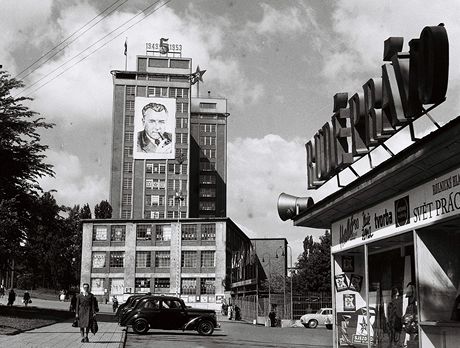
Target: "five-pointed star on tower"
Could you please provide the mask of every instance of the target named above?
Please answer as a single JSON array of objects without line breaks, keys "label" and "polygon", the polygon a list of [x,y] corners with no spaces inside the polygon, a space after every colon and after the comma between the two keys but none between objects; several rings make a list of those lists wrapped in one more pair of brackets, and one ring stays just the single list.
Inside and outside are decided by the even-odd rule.
[{"label": "five-pointed star on tower", "polygon": [[207,70],[200,70],[200,68],[201,67],[197,66],[196,72],[192,73],[190,76],[191,83],[192,85],[198,82],[199,81],[203,82],[202,76],[203,76],[206,71]]}]

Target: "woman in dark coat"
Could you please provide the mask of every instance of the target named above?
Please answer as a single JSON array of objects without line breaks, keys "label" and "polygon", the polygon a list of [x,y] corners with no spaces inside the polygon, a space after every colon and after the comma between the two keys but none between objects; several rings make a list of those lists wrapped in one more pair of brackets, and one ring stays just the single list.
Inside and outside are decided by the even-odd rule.
[{"label": "woman in dark coat", "polygon": [[89,284],[84,282],[83,287],[83,292],[77,296],[76,307],[76,317],[78,320],[78,325],[80,329],[82,339],[81,342],[89,342],[88,335],[90,328],[92,320],[96,314],[99,310],[98,308],[97,301],[93,294],[89,292]]}]

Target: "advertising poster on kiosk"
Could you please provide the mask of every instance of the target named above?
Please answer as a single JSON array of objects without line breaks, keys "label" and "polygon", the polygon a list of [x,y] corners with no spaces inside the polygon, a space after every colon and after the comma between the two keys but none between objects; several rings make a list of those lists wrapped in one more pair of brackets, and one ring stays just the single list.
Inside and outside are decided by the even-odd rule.
[{"label": "advertising poster on kiosk", "polygon": [[135,97],[135,104],[134,129],[135,134],[134,139],[133,158],[137,159],[175,159],[175,126],[176,100],[173,98],[155,98]]}]

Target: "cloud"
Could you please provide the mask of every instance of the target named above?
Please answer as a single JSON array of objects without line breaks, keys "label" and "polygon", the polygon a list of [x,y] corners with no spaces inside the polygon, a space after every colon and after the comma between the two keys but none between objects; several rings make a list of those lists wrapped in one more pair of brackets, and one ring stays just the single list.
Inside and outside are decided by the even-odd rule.
[{"label": "cloud", "polygon": [[346,91],[350,93],[360,90],[362,85],[370,78],[381,76],[381,71],[380,67],[383,63],[383,41],[392,36],[400,36],[404,38],[404,51],[409,51],[408,43],[411,39],[419,37],[422,30],[425,26],[433,26],[444,22],[450,39],[450,84],[448,94],[454,106],[449,110],[454,113],[460,105],[457,97],[460,83],[460,66],[451,63],[460,59],[460,27],[457,16],[460,11],[460,1],[449,1],[448,5],[435,2],[423,2],[419,0],[410,0],[399,3],[353,0],[337,2],[332,15],[332,32],[328,34],[328,45],[323,45],[322,54],[324,58],[322,73],[331,90],[331,94],[341,91]]},{"label": "cloud", "polygon": [[[238,224],[251,238],[262,238],[267,237],[276,238],[283,237],[287,238],[294,250],[293,262],[297,259],[297,254],[302,251],[302,245],[297,245],[299,240],[303,240],[308,233],[316,237],[322,235],[325,231],[299,227],[294,227],[291,221],[282,222],[278,216],[277,209],[277,200],[280,193],[284,192],[299,196],[306,196],[312,194],[306,191],[305,153],[303,140],[298,138],[288,141],[277,135],[270,134],[262,138],[238,138],[228,144],[228,216]],[[296,241],[294,245],[291,241]]]},{"label": "cloud", "polygon": [[293,7],[288,7],[284,9],[277,9],[265,3],[261,3],[261,7],[263,11],[263,15],[260,21],[256,22],[249,22],[247,25],[248,32],[255,32],[260,35],[287,34],[299,34],[306,31],[312,27],[316,27],[316,23],[313,11],[310,7],[300,5]]},{"label": "cloud", "polygon": [[96,175],[85,175],[82,165],[78,157],[67,152],[61,151],[50,151],[46,153],[47,157],[45,162],[54,165],[55,177],[45,177],[40,179],[39,182],[44,191],[55,190],[58,192],[53,193],[59,204],[70,206],[77,204],[84,205],[82,204],[89,203],[91,207],[103,200],[108,200],[108,183],[106,178]]}]

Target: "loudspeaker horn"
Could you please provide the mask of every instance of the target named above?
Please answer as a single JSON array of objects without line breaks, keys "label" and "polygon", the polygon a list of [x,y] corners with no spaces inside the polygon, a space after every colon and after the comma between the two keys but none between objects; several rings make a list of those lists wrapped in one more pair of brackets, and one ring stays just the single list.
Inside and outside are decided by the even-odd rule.
[{"label": "loudspeaker horn", "polygon": [[310,197],[298,197],[284,193],[281,193],[278,199],[277,206],[279,217],[284,221],[291,219],[305,211],[309,208],[314,205],[314,200]]}]

